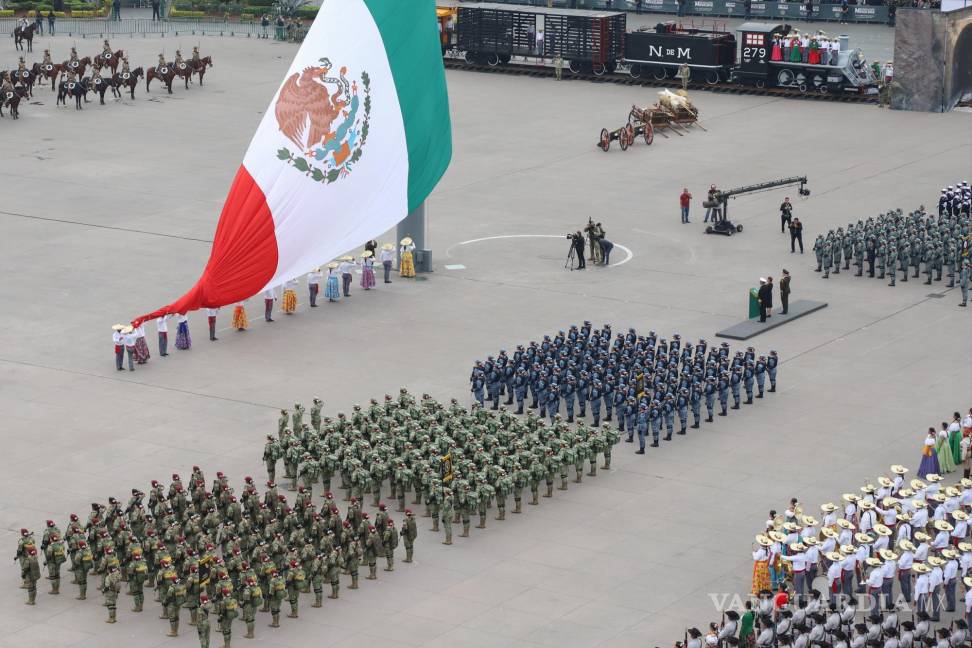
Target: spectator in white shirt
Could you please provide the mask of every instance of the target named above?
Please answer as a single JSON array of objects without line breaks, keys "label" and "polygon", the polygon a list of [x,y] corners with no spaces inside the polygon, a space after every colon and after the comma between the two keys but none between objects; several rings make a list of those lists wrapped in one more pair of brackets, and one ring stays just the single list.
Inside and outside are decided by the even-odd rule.
[{"label": "spectator in white shirt", "polygon": [[395,245],[388,243],[382,246],[379,258],[382,264],[384,272],[384,283],[391,283],[390,274],[395,256]]},{"label": "spectator in white shirt", "polygon": [[947,561],[943,569],[944,590],[946,601],[945,612],[954,612],[956,608],[956,588],[958,577],[959,564],[957,559],[959,554],[954,550],[948,549],[942,552]]},{"label": "spectator in white shirt", "polygon": [[167,350],[167,344],[168,340],[167,336],[168,330],[168,319],[172,316],[167,314],[156,319],[158,337],[158,341],[160,356],[164,357],[168,355]]},{"label": "spectator in white shirt", "polygon": [[345,297],[350,297],[350,289],[352,282],[352,271],[357,265],[353,258],[354,257],[343,257],[339,266],[339,271],[341,275],[342,283],[342,292]]},{"label": "spectator in white shirt", "polygon": [[121,332],[123,336],[129,371],[134,371],[134,360],[136,337],[133,327],[127,325]]},{"label": "spectator in white shirt", "polygon": [[276,296],[274,288],[270,287],[263,292],[263,296],[265,305],[265,321],[269,322],[273,322],[272,315],[273,307]]},{"label": "spectator in white shirt", "polygon": [[126,327],[122,324],[117,324],[113,326],[113,339],[116,369],[119,371],[124,371],[124,336],[121,331]]},{"label": "spectator in white shirt", "polygon": [[320,287],[322,276],[321,268],[318,267],[307,274],[307,279],[309,294],[310,307],[317,307],[316,302]]},{"label": "spectator in white shirt", "polygon": [[897,565],[898,574],[897,575],[902,596],[906,602],[911,603],[911,591],[912,567],[914,563],[914,546],[910,541],[906,541],[900,544],[901,552],[898,558]]},{"label": "spectator in white shirt", "polygon": [[207,308],[206,312],[208,320],[209,330],[209,338],[211,341],[215,341],[219,338],[216,337],[216,325],[217,315],[219,311],[219,308]]}]

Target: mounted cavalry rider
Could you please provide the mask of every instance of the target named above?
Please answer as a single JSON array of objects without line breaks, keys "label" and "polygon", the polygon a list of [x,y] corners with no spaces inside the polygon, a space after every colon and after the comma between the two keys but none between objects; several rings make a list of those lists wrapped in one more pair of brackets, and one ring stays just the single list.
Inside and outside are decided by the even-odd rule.
[{"label": "mounted cavalry rider", "polygon": [[42,69],[50,69],[53,65],[51,55],[49,49],[45,49],[42,64]]},{"label": "mounted cavalry rider", "polygon": [[25,62],[24,58],[19,56],[18,66],[16,74],[16,78],[19,80],[23,78],[28,76],[28,71]]},{"label": "mounted cavalry rider", "polygon": [[122,58],[122,63],[121,78],[126,81],[131,75],[129,64],[129,60],[127,56]]},{"label": "mounted cavalry rider", "polygon": [[175,58],[174,65],[177,69],[184,69],[186,64],[185,63],[180,50],[177,49]]},{"label": "mounted cavalry rider", "polygon": [[90,80],[91,87],[95,86],[97,81],[101,78],[101,74],[102,66],[97,65],[93,65]]},{"label": "mounted cavalry rider", "polygon": [[108,40],[106,38],[103,43],[102,60],[107,61],[111,59],[113,55],[113,53]]},{"label": "mounted cavalry rider", "polygon": [[201,60],[198,46],[194,46],[193,48],[191,62],[192,60],[193,65],[197,67]]},{"label": "mounted cavalry rider", "polygon": [[69,90],[73,88],[73,86],[77,81],[77,72],[73,69],[69,68],[65,73],[67,86]]},{"label": "mounted cavalry rider", "polygon": [[71,47],[71,53],[69,61],[69,67],[72,69],[76,69],[79,65],[79,58],[75,47]]},{"label": "mounted cavalry rider", "polygon": [[14,88],[13,84],[12,84],[9,72],[5,72],[3,75],[2,84],[0,87],[0,105],[7,102],[13,98]]},{"label": "mounted cavalry rider", "polygon": [[156,69],[157,72],[161,73],[162,69],[167,66],[164,55],[163,53],[159,53],[159,58]]}]

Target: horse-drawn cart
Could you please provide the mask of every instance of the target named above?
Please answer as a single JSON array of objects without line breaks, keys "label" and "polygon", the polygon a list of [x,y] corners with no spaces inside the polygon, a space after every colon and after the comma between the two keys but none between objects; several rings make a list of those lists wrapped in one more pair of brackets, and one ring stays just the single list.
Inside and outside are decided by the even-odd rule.
[{"label": "horse-drawn cart", "polygon": [[652,145],[654,134],[654,128],[650,122],[640,122],[634,123],[630,121],[626,125],[613,131],[608,131],[606,128],[601,130],[598,146],[606,152],[609,150],[611,142],[617,140],[622,150],[626,150],[634,142],[637,137],[642,137],[646,145]]},{"label": "horse-drawn cart", "polygon": [[664,90],[659,92],[660,100],[656,104],[644,107],[633,105],[629,113],[627,124],[615,130],[602,129],[597,145],[605,152],[609,150],[611,142],[617,140],[622,150],[626,150],[638,136],[643,136],[647,145],[651,145],[656,131],[668,139],[667,129],[681,136],[688,132],[688,126],[696,125],[703,130],[707,130],[698,122],[698,111],[686,96]]}]

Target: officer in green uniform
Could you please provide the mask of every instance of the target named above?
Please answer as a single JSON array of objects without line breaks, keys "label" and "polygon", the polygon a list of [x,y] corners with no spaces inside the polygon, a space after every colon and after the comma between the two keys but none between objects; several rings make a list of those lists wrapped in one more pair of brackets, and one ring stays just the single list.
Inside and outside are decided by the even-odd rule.
[{"label": "officer in green uniform", "polygon": [[25,552],[24,558],[21,559],[21,573],[23,581],[26,583],[28,595],[26,604],[33,606],[36,604],[37,582],[41,578],[40,565],[38,564],[36,547],[30,545]]},{"label": "officer in green uniform", "polygon": [[196,627],[201,648],[209,648],[210,630],[210,622],[209,617],[213,610],[213,607],[206,593],[201,593],[199,597],[199,604],[196,613]]},{"label": "officer in green uniform", "polygon": [[387,519],[385,529],[382,535],[382,544],[386,561],[385,571],[394,571],[394,550],[398,547],[399,536],[393,520]]},{"label": "officer in green uniform", "polygon": [[229,587],[224,587],[220,590],[222,595],[217,605],[217,616],[220,628],[224,641],[223,648],[231,648],[232,622],[238,615],[238,608],[236,600],[231,595],[231,591]]},{"label": "officer in green uniform", "polygon": [[108,569],[109,571],[102,589],[105,599],[104,605],[108,608],[109,615],[106,623],[116,624],[117,604],[118,595],[121,589],[121,575],[116,565],[111,565]]},{"label": "officer in green uniform", "polygon": [[361,545],[356,537],[349,544],[345,558],[346,569],[351,578],[351,584],[348,589],[358,589],[359,567],[363,554]]},{"label": "officer in green uniform", "polygon": [[279,628],[279,619],[282,602],[287,594],[287,587],[285,579],[280,575],[276,569],[272,569],[268,594],[269,600],[269,605],[272,621],[269,627],[275,628]]},{"label": "officer in green uniform", "polygon": [[303,589],[306,577],[302,568],[297,560],[291,560],[289,564],[289,568],[286,573],[286,581],[288,597],[291,611],[288,615],[289,618],[298,618],[299,596],[301,590]]},{"label": "officer in green uniform", "polygon": [[45,565],[48,571],[48,578],[51,582],[51,589],[50,594],[55,595],[59,595],[61,565],[67,560],[64,544],[58,533],[52,533],[47,540],[47,546],[45,550]]},{"label": "officer in green uniform", "polygon": [[256,611],[263,603],[263,593],[256,581],[255,577],[251,575],[247,577],[239,592],[239,599],[242,609],[242,619],[246,627],[246,633],[243,638],[254,638],[255,619]]},{"label": "officer in green uniform", "polygon": [[170,630],[167,636],[172,637],[178,636],[179,620],[180,610],[185,601],[186,595],[186,589],[184,584],[180,579],[176,578],[165,592],[161,602],[165,609],[166,616],[169,620]]},{"label": "officer in green uniform", "polygon": [[406,552],[406,556],[403,562],[412,564],[413,560],[414,543],[417,537],[417,528],[412,511],[407,509],[405,513],[405,517],[399,534],[402,539]]},{"label": "officer in green uniform", "polygon": [[87,576],[93,566],[93,555],[85,540],[78,540],[78,552],[74,568],[75,579],[79,587],[79,595],[76,600],[86,600],[87,580]]},{"label": "officer in green uniform", "polygon": [[439,508],[439,513],[441,517],[445,538],[442,544],[449,545],[453,545],[452,534],[452,527],[454,511],[453,506],[451,489],[447,488],[442,488],[442,494],[443,498]]}]

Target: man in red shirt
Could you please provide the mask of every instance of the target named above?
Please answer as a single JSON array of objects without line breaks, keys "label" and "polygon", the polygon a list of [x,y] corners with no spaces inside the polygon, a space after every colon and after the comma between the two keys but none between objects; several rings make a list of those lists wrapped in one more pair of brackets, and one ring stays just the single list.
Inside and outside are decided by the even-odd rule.
[{"label": "man in red shirt", "polygon": [[679,199],[681,208],[681,222],[684,224],[689,223],[689,210],[692,197],[687,188],[683,188],[683,192],[681,194]]}]

